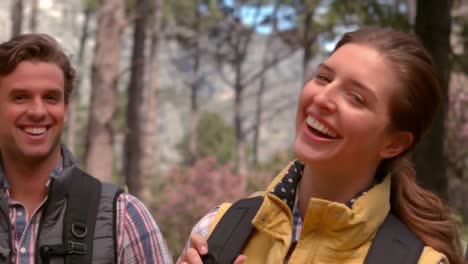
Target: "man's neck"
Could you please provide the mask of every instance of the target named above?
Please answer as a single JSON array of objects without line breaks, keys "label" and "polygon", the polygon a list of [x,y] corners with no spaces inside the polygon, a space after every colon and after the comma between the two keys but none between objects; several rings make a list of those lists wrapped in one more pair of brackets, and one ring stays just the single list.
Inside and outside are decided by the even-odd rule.
[{"label": "man's neck", "polygon": [[8,156],[9,155],[2,155],[3,172],[9,184],[10,197],[24,205],[30,214],[44,200],[47,195],[48,191],[46,184],[51,173],[61,160],[60,148],[45,159],[37,160],[16,159]]}]

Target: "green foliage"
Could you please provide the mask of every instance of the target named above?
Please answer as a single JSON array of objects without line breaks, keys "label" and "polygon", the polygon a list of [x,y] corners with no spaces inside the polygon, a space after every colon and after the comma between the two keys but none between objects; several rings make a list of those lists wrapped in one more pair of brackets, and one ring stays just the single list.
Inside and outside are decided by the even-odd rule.
[{"label": "green foliage", "polygon": [[293,147],[286,149],[278,151],[268,160],[259,164],[258,169],[258,170],[266,172],[273,173],[272,177],[273,176],[274,176],[281,171],[280,170],[284,168],[288,163],[294,159],[294,156],[292,148]]},{"label": "green foliage", "polygon": [[219,21],[223,18],[221,12],[219,8],[218,1],[214,0],[199,0],[195,1],[179,0],[174,0],[169,2],[165,7],[164,14],[165,20],[172,20],[178,25],[190,30],[194,27],[196,18],[195,15],[196,5],[199,5],[198,9],[201,13],[200,20],[202,30],[211,28],[215,23]]},{"label": "green foliage", "polygon": [[83,5],[86,9],[87,8],[91,10],[91,12],[96,12],[100,4],[98,0],[83,0]]},{"label": "green foliage", "polygon": [[[202,113],[199,120],[197,128],[198,136],[198,160],[208,156],[214,156],[220,164],[226,164],[234,159],[235,155],[235,133],[233,127],[229,126],[219,114],[215,113]],[[178,146],[178,148],[185,161],[189,161],[189,148],[188,150],[189,135],[186,135],[182,141]]]}]

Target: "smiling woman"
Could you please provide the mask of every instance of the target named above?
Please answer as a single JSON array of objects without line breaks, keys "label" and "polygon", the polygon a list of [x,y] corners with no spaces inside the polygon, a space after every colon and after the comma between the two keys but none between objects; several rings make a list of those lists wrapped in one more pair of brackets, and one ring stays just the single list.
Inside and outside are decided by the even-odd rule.
[{"label": "smiling woman", "polygon": [[[414,170],[407,156],[429,128],[440,100],[438,80],[433,63],[421,44],[409,34],[383,28],[367,28],[344,34],[329,58],[319,65],[314,78],[306,84],[300,95],[297,109],[294,152],[297,159],[287,166],[273,181],[262,195],[262,203],[252,220],[253,232],[240,253],[247,256],[247,263],[449,263],[462,264],[463,260],[458,230],[446,205],[436,196],[416,184]],[[199,255],[207,254],[205,239],[225,226],[223,214],[229,215],[230,204],[223,204],[208,214],[194,227],[191,239],[178,262],[201,263]],[[388,227],[392,221],[402,228],[397,230]],[[239,257],[235,263],[242,263],[245,259]],[[378,243],[383,235],[386,243]],[[398,247],[407,253],[398,252]],[[408,244],[403,237],[410,239]]]}]

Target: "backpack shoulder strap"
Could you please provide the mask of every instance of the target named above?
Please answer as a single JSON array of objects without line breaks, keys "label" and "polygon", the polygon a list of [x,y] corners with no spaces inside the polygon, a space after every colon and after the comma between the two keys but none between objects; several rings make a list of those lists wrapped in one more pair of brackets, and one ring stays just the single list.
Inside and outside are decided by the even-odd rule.
[{"label": "backpack shoulder strap", "polygon": [[47,259],[53,255],[63,255],[65,258],[65,263],[77,264],[82,263],[91,263],[93,251],[93,243],[96,220],[101,193],[101,182],[97,179],[87,174],[81,170],[75,167],[73,170],[71,179],[66,186],[68,188],[67,193],[67,205],[63,223],[63,244],[55,245],[46,245],[40,247],[40,256],[47,264]]},{"label": "backpack shoulder strap", "polygon": [[376,263],[383,264],[392,264],[396,263],[405,264],[417,264],[424,248],[424,244],[409,228],[409,227],[396,216],[390,212],[376,234],[365,260],[364,264],[372,264]]},{"label": "backpack shoulder strap", "polygon": [[91,263],[92,258],[94,234],[97,214],[98,210],[101,193],[101,182],[95,178],[85,173],[81,170],[77,169],[72,178],[72,183],[69,193],[70,195],[68,199],[67,208],[64,219],[64,242],[68,243],[69,249],[75,252],[66,256],[66,263],[74,264],[85,263]]},{"label": "backpack shoulder strap", "polygon": [[117,263],[118,261],[118,255],[117,238],[118,234],[117,233],[117,201],[121,194],[125,192],[123,189],[119,188],[118,188],[114,195],[113,202],[113,217],[112,221],[114,228],[113,226],[113,230],[114,250],[114,263]]},{"label": "backpack shoulder strap", "polygon": [[208,239],[208,247],[209,253],[202,257],[204,264],[227,263],[232,263],[237,256],[241,253],[253,230],[252,221],[263,201],[263,197],[259,196],[240,200],[234,203],[226,212],[218,223]]}]

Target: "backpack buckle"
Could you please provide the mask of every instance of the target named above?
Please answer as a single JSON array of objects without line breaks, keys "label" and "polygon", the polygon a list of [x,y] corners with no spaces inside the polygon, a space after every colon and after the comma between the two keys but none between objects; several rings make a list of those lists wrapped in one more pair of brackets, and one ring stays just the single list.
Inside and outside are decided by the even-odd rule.
[{"label": "backpack buckle", "polygon": [[76,242],[70,240],[69,242],[68,240],[68,253],[71,254],[78,254],[82,255],[86,254],[86,249],[87,251],[86,245],[82,243]]}]

